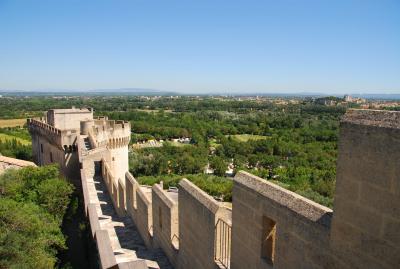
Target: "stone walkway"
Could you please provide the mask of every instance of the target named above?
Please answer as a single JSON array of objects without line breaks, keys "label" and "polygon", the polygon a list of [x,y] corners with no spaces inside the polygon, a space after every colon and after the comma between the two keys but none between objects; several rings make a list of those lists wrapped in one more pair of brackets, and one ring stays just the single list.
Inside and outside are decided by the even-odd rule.
[{"label": "stone walkway", "polygon": [[97,211],[101,229],[108,231],[111,243],[117,262],[117,263],[133,261],[140,259],[146,260],[147,266],[150,268],[171,269],[173,268],[164,253],[161,249],[147,249],[133,221],[129,216],[121,217],[118,216],[110,199],[110,197],[105,184],[101,176],[95,176],[93,180],[93,184],[88,184],[88,189],[91,203],[97,204]]}]

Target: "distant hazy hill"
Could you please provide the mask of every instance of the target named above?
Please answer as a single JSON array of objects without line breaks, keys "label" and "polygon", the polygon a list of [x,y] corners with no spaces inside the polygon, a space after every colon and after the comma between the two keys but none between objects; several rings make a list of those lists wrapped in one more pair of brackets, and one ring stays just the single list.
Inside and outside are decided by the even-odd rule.
[{"label": "distant hazy hill", "polygon": [[[0,95],[7,96],[99,96],[97,95],[114,96],[165,96],[190,95],[198,95],[209,96],[213,95],[226,96],[257,96],[280,97],[280,98],[289,97],[301,98],[312,97],[316,98],[321,97],[335,96],[336,97],[343,97],[343,94],[322,93],[312,92],[275,93],[249,92],[224,92],[204,93],[200,94],[195,92],[193,93],[187,93],[140,88],[120,88],[118,89],[103,89],[81,90],[70,90],[66,89],[58,90],[50,89],[28,90],[0,90]],[[352,96],[368,99],[385,100],[400,100],[400,94],[349,94]]]},{"label": "distant hazy hill", "polygon": [[178,95],[180,94],[175,92],[169,91],[163,91],[151,89],[131,88],[124,88],[120,89],[104,89],[82,90],[51,90],[53,89],[25,91],[23,90],[18,91],[4,90],[0,90],[0,94],[6,96],[81,96],[112,95],[122,95],[145,96],[155,96],[159,95],[163,96]]},{"label": "distant hazy hill", "polygon": [[399,100],[400,98],[400,94],[354,94],[350,96],[357,97],[367,99],[385,100]]}]

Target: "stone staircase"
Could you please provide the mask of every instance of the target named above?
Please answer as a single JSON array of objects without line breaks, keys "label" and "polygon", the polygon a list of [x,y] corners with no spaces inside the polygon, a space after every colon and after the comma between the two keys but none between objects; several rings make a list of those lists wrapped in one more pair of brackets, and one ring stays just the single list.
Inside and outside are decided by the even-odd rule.
[{"label": "stone staircase", "polygon": [[85,137],[84,140],[84,145],[86,150],[91,150],[92,148],[88,137]]}]

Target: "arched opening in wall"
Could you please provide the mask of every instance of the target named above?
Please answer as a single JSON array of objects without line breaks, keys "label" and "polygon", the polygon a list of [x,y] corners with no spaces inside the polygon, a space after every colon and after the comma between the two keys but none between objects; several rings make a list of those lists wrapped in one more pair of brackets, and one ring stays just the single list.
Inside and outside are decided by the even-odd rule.
[{"label": "arched opening in wall", "polygon": [[41,153],[43,153],[43,144],[40,144]]},{"label": "arched opening in wall", "polygon": [[261,251],[262,249],[261,257],[267,261],[271,266],[274,262],[275,247],[276,233],[276,222],[273,220],[265,216],[263,216],[262,221],[262,226],[263,230],[262,237],[263,235],[262,242],[262,246]]},{"label": "arched opening in wall", "polygon": [[50,162],[53,163],[53,155],[51,151],[50,154]]},{"label": "arched opening in wall", "polygon": [[67,153],[68,151],[68,147],[69,146],[65,145],[62,147],[64,148],[64,152]]}]

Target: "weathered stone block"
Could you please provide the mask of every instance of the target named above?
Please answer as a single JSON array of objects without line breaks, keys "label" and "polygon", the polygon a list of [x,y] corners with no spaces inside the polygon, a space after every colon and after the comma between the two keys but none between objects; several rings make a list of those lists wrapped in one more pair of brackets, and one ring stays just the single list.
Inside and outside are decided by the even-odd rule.
[{"label": "weathered stone block", "polygon": [[367,207],[363,207],[362,205],[353,203],[349,201],[348,203],[343,202],[339,203],[340,202],[336,203],[336,210],[334,216],[341,222],[345,222],[350,224],[359,229],[372,234],[380,234],[381,228],[382,230],[383,219],[382,215],[377,213],[376,211],[371,209]]},{"label": "weathered stone block", "polygon": [[393,206],[396,205],[400,205],[400,195],[395,195],[388,191],[381,189],[369,184],[365,183],[361,187],[361,192],[360,194],[361,198],[360,203],[365,206],[371,208],[375,210],[381,214],[385,214],[389,216],[400,216],[400,206]]},{"label": "weathered stone block", "polygon": [[400,248],[400,219],[396,220],[389,217],[388,217],[384,219],[383,234],[383,239],[391,243],[399,248]]},{"label": "weathered stone block", "polygon": [[[352,178],[345,174],[345,175],[341,183],[342,184],[337,184],[335,191],[335,196],[340,196],[340,199],[346,200],[357,201],[360,199],[360,189],[361,181],[355,181],[350,179]],[[342,172],[337,172],[343,174],[343,170]]]}]

